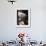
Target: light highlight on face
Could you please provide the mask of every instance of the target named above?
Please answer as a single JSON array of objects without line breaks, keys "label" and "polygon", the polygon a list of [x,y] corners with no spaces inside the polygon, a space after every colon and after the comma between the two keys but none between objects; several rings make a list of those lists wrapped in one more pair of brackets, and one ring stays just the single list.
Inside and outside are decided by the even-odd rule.
[{"label": "light highlight on face", "polygon": [[18,16],[22,18],[26,16],[27,15],[21,12],[18,12]]}]

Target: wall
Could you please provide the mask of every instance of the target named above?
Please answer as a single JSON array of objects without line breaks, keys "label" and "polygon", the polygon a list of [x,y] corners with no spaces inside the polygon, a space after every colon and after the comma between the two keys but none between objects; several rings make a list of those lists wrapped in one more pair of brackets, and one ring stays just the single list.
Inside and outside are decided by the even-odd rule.
[{"label": "wall", "polygon": [[[16,4],[15,2],[13,6],[11,3],[7,2],[7,0],[0,0],[0,40],[12,40],[10,39],[15,40],[18,34],[18,32],[24,31],[26,33],[30,34],[30,35],[33,40],[38,40],[36,41],[44,40],[42,41],[46,40],[46,35],[45,37],[46,34],[46,30],[45,32],[46,28],[46,20],[45,22],[46,18],[46,14],[45,11],[46,11],[45,6],[45,0],[44,1],[42,0],[17,0]],[[17,8],[31,8],[31,27],[29,28],[16,28],[16,12]]]}]

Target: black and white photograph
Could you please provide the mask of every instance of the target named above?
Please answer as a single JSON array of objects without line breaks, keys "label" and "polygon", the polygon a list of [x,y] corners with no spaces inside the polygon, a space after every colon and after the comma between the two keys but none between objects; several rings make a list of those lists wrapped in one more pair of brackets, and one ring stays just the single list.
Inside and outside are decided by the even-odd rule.
[{"label": "black and white photograph", "polygon": [[30,17],[29,10],[27,9],[18,9],[17,12],[17,26],[20,27],[28,27],[30,22],[30,18],[28,17]]},{"label": "black and white photograph", "polygon": [[17,25],[28,25],[28,10],[17,10]]}]

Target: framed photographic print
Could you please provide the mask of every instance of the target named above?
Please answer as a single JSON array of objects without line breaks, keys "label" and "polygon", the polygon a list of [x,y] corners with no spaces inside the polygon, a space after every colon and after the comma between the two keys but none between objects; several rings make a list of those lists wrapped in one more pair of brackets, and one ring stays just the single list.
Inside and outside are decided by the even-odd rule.
[{"label": "framed photographic print", "polygon": [[16,26],[19,27],[30,27],[31,26],[30,23],[31,25],[30,21],[31,23],[30,17],[31,19],[31,14],[30,9],[24,8],[21,8],[17,9],[16,13],[17,11],[16,16]]}]

